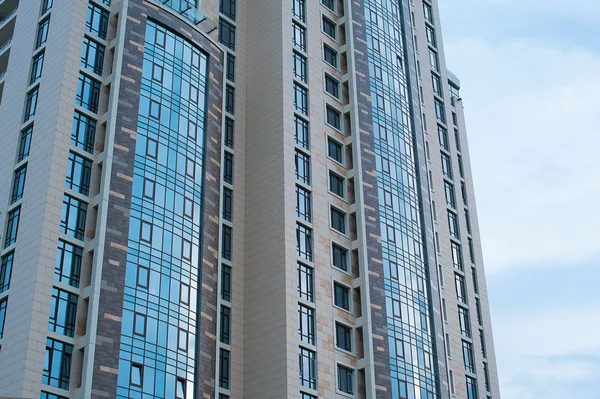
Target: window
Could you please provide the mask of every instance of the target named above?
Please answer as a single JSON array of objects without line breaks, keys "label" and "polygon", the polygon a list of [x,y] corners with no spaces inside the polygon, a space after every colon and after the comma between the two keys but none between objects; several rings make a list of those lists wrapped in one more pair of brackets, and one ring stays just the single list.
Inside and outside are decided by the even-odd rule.
[{"label": "window", "polygon": [[433,47],[437,47],[436,42],[435,33],[434,28],[428,25],[426,25],[426,33],[428,44],[432,46]]},{"label": "window", "polygon": [[236,17],[236,0],[221,0],[219,9],[221,13],[222,13],[232,20],[235,21]]},{"label": "window", "polygon": [[76,319],[76,315],[78,299],[77,296],[66,291],[55,288],[53,288],[48,327],[48,330],[74,338]]},{"label": "window", "polygon": [[230,352],[224,349],[220,349],[220,353],[219,360],[220,358],[219,367],[219,388],[229,389],[230,379]]},{"label": "window", "polygon": [[33,130],[33,126],[29,126],[29,127],[23,130],[20,135],[19,146],[17,158],[17,163],[28,157],[30,151],[32,134]]},{"label": "window", "polygon": [[490,392],[490,382],[489,375],[488,364],[487,363],[483,363],[484,378],[485,390],[488,392]]},{"label": "window", "polygon": [[467,397],[467,399],[476,399],[478,398],[477,389],[477,385],[476,380],[470,377],[466,377]]},{"label": "window", "polygon": [[235,56],[229,53],[227,53],[226,70],[226,77],[229,81],[234,82],[235,82]]},{"label": "window", "polygon": [[306,22],[306,7],[305,0],[293,0],[292,3],[292,12],[294,16],[303,22]]},{"label": "window", "polygon": [[462,271],[463,269],[463,264],[462,253],[460,245],[454,242],[451,242],[451,249],[453,261],[453,266],[457,269]]},{"label": "window", "polygon": [[447,130],[441,126],[438,125],[438,134],[440,146],[443,149],[449,151],[449,143],[448,139]]},{"label": "window", "polygon": [[317,399],[317,397],[303,392],[300,392],[300,399]]},{"label": "window", "polygon": [[461,182],[461,195],[463,200],[463,204],[466,206],[468,205],[466,189],[465,183],[463,182]]},{"label": "window", "polygon": [[351,328],[341,324],[337,323],[336,322],[335,327],[336,346],[341,349],[348,351],[352,351],[352,337],[351,339],[352,332]]},{"label": "window", "polygon": [[90,153],[93,153],[94,147],[96,126],[96,122],[88,117],[76,111],[75,110],[71,139],[71,144]]},{"label": "window", "polygon": [[445,154],[441,154],[441,159],[443,175],[448,178],[452,180],[452,172],[451,161],[449,156]]},{"label": "window", "polygon": [[14,175],[12,187],[11,204],[12,204],[22,199],[23,195],[25,181],[26,173],[26,165],[16,170]]},{"label": "window", "polygon": [[347,367],[338,364],[337,369],[337,387],[339,391],[350,394],[353,394],[354,381],[353,380],[353,370]]},{"label": "window", "polygon": [[130,383],[132,386],[136,386],[141,387],[143,382],[143,366],[138,364],[133,364],[131,365],[130,374]]},{"label": "window", "polygon": [[296,212],[298,217],[308,222],[311,222],[311,193],[307,190],[299,186],[296,186]]},{"label": "window", "polygon": [[335,68],[339,67],[338,66],[338,53],[328,45],[324,44],[324,61],[328,63]]},{"label": "window", "polygon": [[220,17],[219,22],[218,40],[227,47],[234,51],[235,51],[235,26],[221,18]]},{"label": "window", "polygon": [[149,286],[149,278],[150,272],[148,268],[142,266],[138,266],[137,274],[136,285],[138,289],[141,288],[147,289]]},{"label": "window", "polygon": [[230,152],[225,152],[224,167],[224,180],[226,183],[233,184],[233,154],[229,153]]},{"label": "window", "polygon": [[348,271],[348,250],[334,243],[332,245],[333,265],[341,270]]},{"label": "window", "polygon": [[231,267],[222,264],[221,269],[221,296],[222,300],[230,302],[231,300]]},{"label": "window", "polygon": [[298,283],[298,293],[299,297],[306,300],[310,302],[314,302],[314,281],[313,270],[312,268],[301,263],[297,263]]},{"label": "window", "polygon": [[101,90],[101,83],[84,74],[80,73],[78,87],[76,95],[76,104],[94,113],[98,112],[100,94]]},{"label": "window", "polygon": [[425,20],[433,24],[434,23],[433,18],[433,14],[432,7],[426,3],[425,2],[423,3]]},{"label": "window", "polygon": [[470,238],[467,239],[468,243],[469,255],[471,263],[475,263],[475,256],[474,251],[473,240]]},{"label": "window", "polygon": [[109,13],[103,9],[91,3],[90,3],[88,7],[87,17],[86,24],[86,29],[91,33],[96,35],[102,39],[106,39],[108,27]]},{"label": "window", "polygon": [[482,315],[480,302],[478,298],[475,298],[476,302],[476,310],[477,320],[479,325],[482,325]]},{"label": "window", "polygon": [[312,250],[312,230],[300,224],[297,224],[296,234],[297,236],[297,253],[299,257],[312,261],[313,257]]},{"label": "window", "polygon": [[233,199],[233,191],[227,188],[223,188],[223,207],[222,216],[225,220],[232,221]]},{"label": "window", "polygon": [[439,101],[441,100],[436,99],[435,102],[435,107],[436,117],[438,121],[442,123],[446,123],[446,116],[443,102]]},{"label": "window", "polygon": [[469,311],[466,309],[459,306],[458,308],[459,318],[459,322],[461,333],[462,334],[467,337],[471,338],[471,327],[470,322]]},{"label": "window", "polygon": [[458,217],[455,213],[448,211],[448,219],[450,236],[454,238],[459,239],[460,235],[459,232]]},{"label": "window", "polygon": [[83,254],[83,249],[58,239],[58,245],[57,256],[54,275],[55,280],[63,282],[77,288],[79,287],[81,265]]},{"label": "window", "polygon": [[299,377],[301,386],[316,390],[317,386],[316,369],[316,353],[307,349],[300,347],[299,350]]},{"label": "window", "polygon": [[308,122],[301,118],[295,115],[295,142],[300,146],[306,149],[310,148],[309,147],[309,137]]},{"label": "window", "polygon": [[306,29],[296,23],[293,23],[293,29],[292,33],[293,45],[299,49],[304,52],[306,52]]},{"label": "window", "polygon": [[459,99],[460,97],[459,92],[460,88],[451,83],[449,83],[449,90],[452,98]]},{"label": "window", "polygon": [[46,349],[42,379],[42,383],[58,388],[68,390],[70,381],[71,360],[72,358],[73,346],[48,338],[46,344]]},{"label": "window", "polygon": [[301,86],[295,83],[294,86],[294,100],[295,110],[308,116],[308,91]]},{"label": "window", "polygon": [[455,273],[455,280],[457,299],[461,302],[465,304],[467,304],[467,296],[465,282],[464,277],[460,275]]},{"label": "window", "polygon": [[451,183],[444,181],[445,194],[446,202],[447,205],[453,208],[456,208],[456,200],[455,196],[454,187]]},{"label": "window", "polygon": [[335,0],[321,0],[321,4],[330,10],[334,12],[335,12]]},{"label": "window", "polygon": [[484,332],[483,330],[479,330],[479,334],[481,347],[481,353],[483,358],[486,358],[486,347],[485,343]]},{"label": "window", "polygon": [[462,178],[464,178],[464,171],[463,167],[462,158],[460,154],[457,154],[457,158],[459,170],[459,173]]},{"label": "window", "polygon": [[105,51],[103,46],[96,42],[86,37],[85,37],[83,42],[83,46],[81,58],[81,63],[82,67],[91,71],[99,75],[102,75],[103,68],[104,56]]},{"label": "window", "polygon": [[225,344],[230,344],[230,337],[231,313],[231,309],[225,306],[221,306],[220,323],[220,341]]},{"label": "window", "polygon": [[475,373],[475,368],[473,355],[472,344],[462,340],[463,358],[466,372],[467,371],[473,373]]},{"label": "window", "polygon": [[452,120],[454,125],[457,126],[458,124],[457,114],[454,112],[452,112]]},{"label": "window", "polygon": [[437,75],[432,73],[432,84],[433,92],[437,95],[441,97],[443,96],[442,92],[442,88],[440,79]]},{"label": "window", "polygon": [[439,66],[438,57],[436,52],[430,49],[429,50],[429,55],[430,65],[432,69],[439,72]]},{"label": "window", "polygon": [[345,179],[331,171],[330,170],[329,177],[329,188],[331,192],[343,198],[345,194]]},{"label": "window", "polygon": [[227,112],[233,115],[235,110],[235,90],[233,86],[227,85],[226,86],[225,100],[226,106],[226,112]]},{"label": "window", "polygon": [[49,11],[52,6],[53,0],[43,0],[42,3],[41,13],[40,14],[42,15]]},{"label": "window", "polygon": [[343,145],[330,137],[328,137],[328,156],[338,162],[343,164]]},{"label": "window", "polygon": [[324,16],[323,17],[322,22],[322,26],[323,32],[335,40],[336,38],[336,27],[337,27],[336,23],[332,21],[328,18]]},{"label": "window", "polygon": [[0,301],[0,339],[2,339],[3,335],[4,327],[5,323],[6,311],[7,306],[8,298],[6,298]]},{"label": "window", "polygon": [[234,122],[231,118],[227,117],[225,119],[225,145],[230,148],[233,148],[234,142]]},{"label": "window", "polygon": [[185,380],[181,378],[177,378],[176,383],[176,399],[185,399],[186,397],[186,384]]},{"label": "window", "polygon": [[334,305],[339,307],[347,311],[350,311],[350,299],[349,288],[340,284],[336,282],[334,284]]},{"label": "window", "polygon": [[18,229],[20,217],[20,207],[8,212],[7,224],[5,236],[4,249],[15,243],[17,238]]},{"label": "window", "polygon": [[222,235],[222,257],[227,260],[231,261],[232,253],[232,231],[231,227],[227,226],[223,226]]},{"label": "window", "polygon": [[60,231],[77,239],[83,240],[85,236],[85,228],[87,213],[87,204],[73,197],[66,195],[64,197],[62,209],[62,218],[61,220]]},{"label": "window", "polygon": [[38,49],[42,44],[46,43],[48,35],[50,21],[50,17],[48,15],[48,17],[38,24],[37,34],[36,39],[36,44],[35,48]]},{"label": "window", "polygon": [[346,232],[346,214],[343,212],[337,209],[332,207],[331,210],[331,224],[332,228],[338,231],[343,234],[347,233]]},{"label": "window", "polygon": [[332,77],[326,74],[325,77],[325,91],[330,94],[336,98],[339,98],[339,81],[338,81]]},{"label": "window", "polygon": [[299,340],[307,343],[313,345],[315,344],[315,313],[314,309],[308,307],[300,304],[298,306],[298,328]]},{"label": "window", "polygon": [[68,163],[66,181],[66,187],[85,195],[89,195],[90,182],[92,165],[92,161],[70,152]]},{"label": "window", "polygon": [[30,85],[36,82],[40,78],[42,74],[43,64],[45,53],[46,52],[42,51],[39,53],[33,58],[31,71],[30,75],[30,79],[29,83]]},{"label": "window", "polygon": [[341,113],[333,108],[327,105],[326,110],[326,122],[331,126],[339,130],[341,130]]},{"label": "window", "polygon": [[297,180],[303,183],[310,185],[309,157],[309,156],[296,150],[295,160],[295,164],[296,174]]},{"label": "window", "polygon": [[146,325],[147,323],[146,316],[140,313],[135,312],[134,317],[134,326],[133,331],[134,335],[145,336],[146,334]]},{"label": "window", "polygon": [[477,295],[479,292],[478,285],[477,272],[475,268],[473,266],[471,269],[472,273],[472,276],[473,284],[474,291]]},{"label": "window", "polygon": [[38,95],[39,91],[39,87],[40,86],[36,87],[28,93],[26,99],[24,117],[23,122],[26,122],[32,118],[35,114],[37,106]]},{"label": "window", "polygon": [[5,255],[1,258],[0,269],[0,293],[2,293],[9,289],[12,270],[13,261],[14,257],[14,253],[12,252]]},{"label": "window", "polygon": [[294,77],[307,84],[307,61],[305,57],[298,53],[299,52],[293,51],[294,71]]}]

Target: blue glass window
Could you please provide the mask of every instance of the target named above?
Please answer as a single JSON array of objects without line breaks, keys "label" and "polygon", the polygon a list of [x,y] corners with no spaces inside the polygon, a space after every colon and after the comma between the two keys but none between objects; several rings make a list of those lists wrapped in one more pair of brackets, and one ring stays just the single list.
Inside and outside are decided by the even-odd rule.
[{"label": "blue glass window", "polygon": [[333,265],[341,270],[348,271],[348,250],[334,243],[332,246],[332,251]]},{"label": "blue glass window", "polygon": [[20,206],[8,213],[7,223],[4,246],[5,248],[8,247],[16,242],[17,237],[20,218]]},{"label": "blue glass window", "polygon": [[0,301],[0,339],[4,338],[3,337],[5,321],[8,298],[6,298]]},{"label": "blue glass window", "polygon": [[42,51],[39,53],[33,58],[29,84],[31,85],[41,78],[43,66],[45,51]]},{"label": "blue glass window", "polygon": [[63,200],[62,215],[60,230],[61,232],[80,240],[83,240],[85,236],[85,228],[87,213],[87,204],[71,196],[65,195]]},{"label": "blue glass window", "polygon": [[68,161],[66,180],[66,186],[67,188],[78,192],[84,195],[88,195],[89,193],[91,175],[92,165],[91,161],[81,156],[74,153],[70,153]]},{"label": "blue glass window", "polygon": [[23,122],[26,122],[32,118],[35,114],[37,107],[38,96],[39,90],[39,86],[33,89],[29,92],[27,94],[25,105],[25,109]]},{"label": "blue glass window", "polygon": [[17,163],[28,157],[30,151],[32,134],[33,130],[33,126],[29,126],[21,132],[21,136],[20,137],[18,154],[17,159]]},{"label": "blue glass window", "polygon": [[306,5],[305,0],[292,0],[292,14],[302,22],[306,22]]},{"label": "blue glass window", "polygon": [[40,395],[40,399],[69,399],[69,398],[45,392],[42,391]]},{"label": "blue glass window", "polygon": [[105,10],[91,3],[90,3],[88,7],[87,17],[86,22],[86,27],[87,31],[96,35],[102,39],[106,39],[108,27],[109,13]]},{"label": "blue glass window", "polygon": [[232,221],[233,203],[233,191],[227,188],[223,188],[223,206],[222,215],[225,220]]},{"label": "blue glass window", "polygon": [[50,338],[47,339],[42,383],[62,389],[68,390],[70,382],[71,361],[72,357],[73,346]]},{"label": "blue glass window", "polygon": [[81,265],[83,254],[83,249],[62,240],[58,240],[58,245],[54,276],[55,280],[63,282],[77,288],[79,287]]},{"label": "blue glass window", "polygon": [[82,53],[81,58],[81,63],[82,67],[91,71],[99,75],[102,75],[104,59],[104,55],[105,51],[104,46],[86,37],[85,36],[83,43]]},{"label": "blue glass window", "polygon": [[53,4],[53,0],[43,0],[42,3],[41,13],[42,15],[46,13],[46,12],[50,10]]},{"label": "blue glass window", "polygon": [[48,17],[38,24],[37,34],[36,39],[36,44],[35,48],[37,49],[38,48],[47,41],[50,21],[50,17],[48,15]]},{"label": "blue glass window", "polygon": [[93,153],[94,149],[96,122],[88,117],[76,111],[75,112],[72,129],[71,144],[88,152]]},{"label": "blue glass window", "polygon": [[0,266],[0,294],[9,289],[10,285],[10,281],[12,272],[12,268],[14,256],[14,252],[12,252],[3,256],[2,255]]},{"label": "blue glass window", "polygon": [[94,113],[98,112],[99,105],[99,101],[101,89],[101,83],[98,81],[80,72],[78,87],[76,95],[76,104]]},{"label": "blue glass window", "polygon": [[74,337],[75,329],[78,297],[77,296],[66,291],[55,288],[53,287],[48,328],[51,331],[71,337]]},{"label": "blue glass window", "polygon": [[11,200],[11,204],[12,204],[22,199],[24,189],[27,167],[26,165],[16,170],[14,175],[13,182]]}]

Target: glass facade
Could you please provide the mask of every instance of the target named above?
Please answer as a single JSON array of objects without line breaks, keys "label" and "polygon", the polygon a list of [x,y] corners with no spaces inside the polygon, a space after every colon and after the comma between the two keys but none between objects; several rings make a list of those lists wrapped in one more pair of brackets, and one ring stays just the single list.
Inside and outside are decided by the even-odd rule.
[{"label": "glass facade", "polygon": [[[124,301],[117,398],[174,398],[195,390],[198,284],[199,286],[202,207],[202,184],[204,156],[207,73],[207,56],[188,41],[152,21],[148,21],[146,30],[134,170]],[[138,327],[135,322],[136,314],[145,315],[144,328]],[[146,181],[151,181],[154,188],[152,197],[145,195]]]},{"label": "glass facade", "polygon": [[416,145],[407,72],[407,50],[404,44],[404,25],[403,2],[385,2],[373,0],[365,0],[365,12],[372,105],[374,140],[377,168],[377,187],[380,200],[379,209],[387,315],[392,397],[431,399],[437,396],[434,353],[429,297],[426,287],[428,277],[422,230],[420,198],[417,172],[418,164],[414,149]]}]

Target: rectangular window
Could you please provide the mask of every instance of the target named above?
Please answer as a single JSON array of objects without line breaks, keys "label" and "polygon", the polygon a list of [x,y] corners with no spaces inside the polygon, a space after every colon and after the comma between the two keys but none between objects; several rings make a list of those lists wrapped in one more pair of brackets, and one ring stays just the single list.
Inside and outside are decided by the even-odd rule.
[{"label": "rectangular window", "polygon": [[235,26],[221,18],[219,20],[218,40],[227,47],[234,51],[235,51]]},{"label": "rectangular window", "polygon": [[22,131],[21,132],[20,136],[18,154],[17,158],[17,162],[21,161],[29,156],[31,145],[31,141],[33,129],[33,126],[29,126],[29,127]]},{"label": "rectangular window", "polygon": [[341,270],[348,271],[348,250],[334,243],[332,245],[333,265]]},{"label": "rectangular window", "polygon": [[433,24],[434,22],[433,18],[433,14],[432,7],[426,3],[424,1],[423,5],[424,9],[424,13],[425,19],[426,21]]},{"label": "rectangular window", "polygon": [[226,344],[230,344],[230,342],[231,310],[230,308],[221,305],[220,324],[220,342]]},{"label": "rectangular window", "polygon": [[449,232],[451,237],[458,239],[460,238],[459,230],[458,217],[455,213],[448,211],[448,216]]},{"label": "rectangular window", "polygon": [[475,373],[475,368],[473,355],[472,344],[462,340],[463,358],[464,362],[465,370],[472,373]]},{"label": "rectangular window", "polygon": [[12,187],[11,201],[11,205],[12,204],[22,199],[23,195],[26,175],[27,166],[26,165],[15,171]]},{"label": "rectangular window", "polygon": [[352,329],[342,324],[336,323],[335,328],[336,346],[341,349],[348,351],[352,351]]},{"label": "rectangular window", "polygon": [[297,236],[297,253],[299,257],[312,261],[313,257],[312,246],[312,230],[300,224],[297,224],[296,234]]},{"label": "rectangular window", "polygon": [[38,24],[36,39],[36,44],[35,48],[37,49],[45,43],[46,43],[48,36],[49,26],[50,22],[50,18],[49,16],[46,18]]},{"label": "rectangular window", "polygon": [[234,82],[235,82],[235,56],[229,53],[227,53],[226,70],[226,77],[229,81]]},{"label": "rectangular window", "polygon": [[310,302],[314,302],[314,283],[313,270],[312,268],[301,263],[297,263],[298,283],[298,293],[299,297],[306,300]]},{"label": "rectangular window", "polygon": [[27,93],[25,105],[24,117],[23,121],[24,123],[31,119],[35,114],[37,106],[38,96],[39,90],[39,86]]},{"label": "rectangular window", "polygon": [[233,86],[227,85],[226,86],[225,101],[226,107],[226,111],[231,114],[233,115],[235,110],[235,90]]},{"label": "rectangular window", "polygon": [[439,77],[436,75],[432,73],[432,84],[433,92],[437,95],[441,97],[443,97],[441,81]]},{"label": "rectangular window", "polygon": [[62,217],[60,227],[60,232],[64,233],[77,239],[83,240],[85,236],[85,229],[87,213],[87,204],[73,197],[66,195],[64,197],[62,209]]},{"label": "rectangular window", "polygon": [[42,383],[48,385],[65,390],[69,389],[71,365],[73,346],[48,338],[46,344],[46,349],[43,374]]},{"label": "rectangular window", "polygon": [[49,11],[50,10],[52,6],[53,0],[43,0],[42,2],[42,6],[40,15],[42,15]]},{"label": "rectangular window", "polygon": [[481,347],[481,351],[482,357],[485,359],[487,357],[486,352],[486,347],[485,343],[484,332],[483,330],[479,330],[479,334]]},{"label": "rectangular window", "polygon": [[330,170],[329,177],[329,190],[333,193],[343,198],[344,198],[345,194],[345,179],[331,171]]},{"label": "rectangular window", "polygon": [[293,45],[299,49],[304,52],[306,52],[306,29],[296,23],[293,23],[293,29],[292,33]]},{"label": "rectangular window", "polygon": [[460,245],[451,241],[451,249],[453,262],[453,266],[457,269],[462,271],[463,269],[463,264],[462,253]]},{"label": "rectangular window", "polygon": [[462,160],[462,156],[459,154],[457,154],[458,168],[459,166],[459,173],[462,178],[464,178],[464,170]]},{"label": "rectangular window", "polygon": [[94,113],[98,112],[99,105],[99,101],[101,89],[101,83],[98,81],[84,74],[80,73],[78,87],[76,95],[76,104]]},{"label": "rectangular window", "polygon": [[300,304],[298,306],[298,328],[299,340],[307,343],[313,345],[315,344],[315,313],[314,309],[308,307]]},{"label": "rectangular window", "polygon": [[3,337],[4,327],[5,323],[6,311],[7,306],[8,298],[6,298],[0,301],[0,339],[4,338]]},{"label": "rectangular window", "polygon": [[335,0],[321,0],[321,4],[330,10],[334,12],[335,12]]},{"label": "rectangular window", "polygon": [[338,53],[332,48],[326,44],[324,44],[324,61],[328,63],[335,68],[339,67],[338,66]]},{"label": "rectangular window", "polygon": [[298,217],[310,223],[312,219],[311,202],[311,192],[299,186],[296,186],[296,212]]},{"label": "rectangular window", "polygon": [[86,69],[99,75],[102,75],[105,51],[104,46],[86,37],[84,37],[81,59],[81,66]]},{"label": "rectangular window", "polygon": [[141,387],[143,383],[143,366],[138,364],[132,364],[130,370],[130,384],[133,386]]},{"label": "rectangular window", "polygon": [[96,122],[88,117],[76,111],[75,112],[72,129],[71,144],[90,153],[93,153],[94,149]]},{"label": "rectangular window", "polygon": [[45,51],[42,51],[39,53],[33,58],[29,84],[31,85],[41,78],[45,53]]},{"label": "rectangular window", "polygon": [[176,399],[185,399],[186,397],[186,380],[181,378],[177,378],[176,383]]},{"label": "rectangular window", "polygon": [[225,389],[229,389],[230,381],[230,352],[224,349],[220,349],[219,364],[219,387]]},{"label": "rectangular window", "polygon": [[328,156],[338,162],[343,164],[343,145],[330,137],[328,137]]},{"label": "rectangular window", "polygon": [[335,40],[337,38],[336,31],[337,26],[335,22],[324,16],[323,15],[322,24],[322,28],[324,33],[329,36],[333,39]]},{"label": "rectangular window", "polygon": [[292,11],[293,15],[301,21],[306,23],[306,7],[305,0],[292,0]]},{"label": "rectangular window", "polygon": [[303,119],[295,115],[295,140],[296,144],[306,149],[309,149],[309,128],[308,130],[309,123]]},{"label": "rectangular window", "polygon": [[300,395],[300,399],[317,399],[317,397],[303,392],[301,392]]},{"label": "rectangular window", "polygon": [[350,311],[350,297],[349,288],[336,282],[334,284],[334,305],[339,307],[347,311]]},{"label": "rectangular window", "polygon": [[226,116],[225,121],[225,145],[228,147],[233,149],[234,143],[234,120]]},{"label": "rectangular window", "polygon": [[295,83],[294,86],[294,102],[295,110],[305,115],[308,115],[308,91],[301,86]]},{"label": "rectangular window", "polygon": [[88,195],[89,193],[91,175],[92,163],[91,161],[76,154],[70,153],[68,161],[66,180],[66,186],[67,188],[78,192],[84,195]]},{"label": "rectangular window", "polygon": [[456,208],[456,200],[455,195],[454,188],[453,184],[448,182],[444,181],[445,194],[446,202],[447,205],[453,208]]},{"label": "rectangular window", "polygon": [[456,292],[458,301],[463,302],[461,303],[467,304],[467,295],[465,281],[464,277],[460,275],[455,273],[455,278]]},{"label": "rectangular window", "polygon": [[437,47],[435,33],[435,29],[428,25],[426,25],[426,33],[428,44],[432,46],[433,47]]},{"label": "rectangular window", "polygon": [[353,394],[354,390],[353,370],[347,367],[338,364],[337,369],[337,387],[339,391],[349,394]]},{"label": "rectangular window", "polygon": [[231,267],[222,264],[221,269],[221,296],[222,300],[230,302],[231,300],[231,271],[232,273]]},{"label": "rectangular window", "polygon": [[459,306],[458,308],[459,318],[459,322],[461,333],[462,334],[466,337],[471,338],[471,326],[470,322],[469,311],[466,309]]},{"label": "rectangular window", "polygon": [[225,152],[224,167],[224,180],[226,183],[233,184],[233,154],[229,153],[230,152]]},{"label": "rectangular window", "polygon": [[81,265],[83,254],[83,249],[61,240],[58,240],[58,246],[54,277],[56,281],[60,281],[75,287],[79,287]]},{"label": "rectangular window", "polygon": [[87,17],[86,22],[86,27],[87,31],[98,36],[98,37],[102,39],[106,39],[108,29],[109,13],[103,9],[91,3],[90,3],[88,7]]},{"label": "rectangular window", "polygon": [[441,154],[441,159],[443,175],[448,178],[452,180],[452,170],[451,161],[449,156],[445,154]]},{"label": "rectangular window", "polygon": [[233,201],[233,191],[227,188],[223,188],[223,207],[222,216],[225,220],[232,221]]},{"label": "rectangular window", "polygon": [[221,13],[222,13],[229,18],[234,21],[235,21],[236,17],[236,0],[221,0],[219,9]]},{"label": "rectangular window", "polygon": [[15,243],[17,238],[19,224],[20,218],[20,207],[8,212],[7,224],[5,236],[4,249]]},{"label": "rectangular window", "polygon": [[326,110],[326,122],[331,126],[339,130],[341,130],[341,113],[335,109],[327,105]]},{"label": "rectangular window", "polygon": [[299,350],[299,371],[300,385],[308,388],[316,390],[317,386],[317,379],[316,375],[317,371],[316,364],[316,353],[307,349],[300,347]]},{"label": "rectangular window", "polygon": [[339,81],[330,76],[326,74],[325,77],[325,91],[330,94],[336,98],[339,98]]},{"label": "rectangular window", "polygon": [[53,288],[48,327],[48,330],[54,332],[65,335],[69,337],[74,337],[75,332],[76,316],[78,298],[77,296],[66,291],[55,288]]},{"label": "rectangular window", "polygon": [[480,302],[478,298],[475,298],[476,304],[476,309],[477,321],[479,325],[482,325],[482,315]]},{"label": "rectangular window", "polygon": [[439,67],[438,56],[436,52],[430,49],[429,50],[429,55],[430,65],[433,70],[439,72]]},{"label": "rectangular window", "polygon": [[222,257],[227,260],[231,261],[232,255],[232,231],[231,227],[227,226],[223,226],[222,235]]},{"label": "rectangular window", "polygon": [[13,261],[14,257],[14,252],[5,255],[1,258],[0,269],[0,293],[2,293],[9,289],[12,270]]},{"label": "rectangular window", "polygon": [[467,398],[468,399],[478,399],[477,383],[476,380],[470,377],[466,377]]},{"label": "rectangular window", "polygon": [[346,232],[346,214],[343,212],[337,209],[332,207],[331,210],[331,224],[332,228],[338,231],[343,234],[347,233]]},{"label": "rectangular window", "polygon": [[146,334],[146,330],[147,320],[145,315],[136,312],[134,315],[134,330],[133,328],[134,335],[145,336]]},{"label": "rectangular window", "polygon": [[309,156],[296,150],[295,158],[295,162],[296,176],[297,180],[310,186],[310,160]]},{"label": "rectangular window", "polygon": [[307,61],[305,57],[298,53],[299,52],[293,51],[293,58],[294,66],[293,64],[294,77],[307,84]]},{"label": "rectangular window", "polygon": [[443,102],[439,101],[441,100],[436,99],[435,102],[435,107],[436,117],[438,121],[442,123],[446,123],[446,115]]},{"label": "rectangular window", "polygon": [[441,126],[438,125],[438,134],[440,146],[443,149],[449,151],[449,142],[447,132],[447,130]]}]

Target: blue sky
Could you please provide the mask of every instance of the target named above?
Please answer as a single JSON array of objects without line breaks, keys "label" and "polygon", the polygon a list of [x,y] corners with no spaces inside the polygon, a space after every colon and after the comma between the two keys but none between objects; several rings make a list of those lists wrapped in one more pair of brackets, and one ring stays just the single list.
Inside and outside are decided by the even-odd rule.
[{"label": "blue sky", "polygon": [[600,206],[600,0],[580,0],[575,3],[556,0],[441,0],[440,7],[447,65],[461,80],[466,117],[490,300],[502,399],[600,399]]}]

